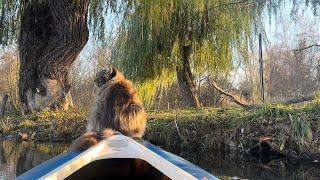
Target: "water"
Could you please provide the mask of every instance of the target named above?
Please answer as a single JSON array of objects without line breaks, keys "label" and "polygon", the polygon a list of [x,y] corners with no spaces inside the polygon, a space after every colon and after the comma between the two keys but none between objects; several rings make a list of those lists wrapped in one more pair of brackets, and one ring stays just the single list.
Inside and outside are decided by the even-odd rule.
[{"label": "water", "polygon": [[26,142],[16,143],[9,141],[0,141],[0,179],[8,180],[13,179],[17,176],[37,165],[63,152],[67,150],[69,145],[68,144],[54,143],[40,143]]},{"label": "water", "polygon": [[304,162],[305,163],[288,161],[286,158],[277,159],[277,160],[262,161],[252,156],[243,154],[219,154],[211,152],[197,152],[189,153],[185,151],[178,153],[179,155],[203,168],[222,179],[231,179],[236,177],[242,179],[246,179],[281,180],[285,180],[289,179],[298,180],[302,179],[311,180],[320,180],[320,163]]},{"label": "water", "polygon": [[[320,163],[313,163],[311,162],[307,163],[289,162],[284,158],[276,160],[262,162],[252,156],[231,154],[220,154],[206,151],[198,152],[188,152],[188,150],[180,151],[173,152],[184,158],[203,168],[222,179],[230,179],[234,177],[245,179],[320,179]],[[9,141],[2,141],[0,144],[0,179],[12,179],[35,166],[67,150],[69,145],[68,144],[54,143],[38,143],[28,142],[16,143]]]}]

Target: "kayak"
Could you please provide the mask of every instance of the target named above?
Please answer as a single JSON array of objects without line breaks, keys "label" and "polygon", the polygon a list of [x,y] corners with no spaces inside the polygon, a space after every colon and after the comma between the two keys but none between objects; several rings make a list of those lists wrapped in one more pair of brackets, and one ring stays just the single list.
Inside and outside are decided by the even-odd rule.
[{"label": "kayak", "polygon": [[54,179],[102,179],[110,177],[136,177],[152,179],[197,179],[206,180],[217,179],[216,177],[204,170],[182,158],[171,153],[167,152],[143,139],[134,139],[121,135],[114,135],[101,141],[96,145],[83,152],[70,151],[59,155],[35,167],[16,178],[18,180],[41,179],[45,179],[49,180]]}]

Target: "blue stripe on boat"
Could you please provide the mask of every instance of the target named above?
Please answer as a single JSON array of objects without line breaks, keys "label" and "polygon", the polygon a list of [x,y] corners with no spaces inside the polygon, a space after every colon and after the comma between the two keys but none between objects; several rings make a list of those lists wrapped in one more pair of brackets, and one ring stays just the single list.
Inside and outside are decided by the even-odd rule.
[{"label": "blue stripe on boat", "polygon": [[71,152],[64,153],[57,156],[35,167],[21,175],[16,178],[18,180],[29,180],[38,179],[60,166],[66,162],[72,159],[81,153],[79,152],[69,151]]},{"label": "blue stripe on boat", "polygon": [[163,158],[187,172],[198,179],[204,179],[206,178],[211,180],[215,180],[219,178],[217,178],[211,174],[195,165],[184,159],[169,152],[165,151],[150,143],[149,142],[142,139],[139,139],[138,142],[147,148],[159,155]]}]

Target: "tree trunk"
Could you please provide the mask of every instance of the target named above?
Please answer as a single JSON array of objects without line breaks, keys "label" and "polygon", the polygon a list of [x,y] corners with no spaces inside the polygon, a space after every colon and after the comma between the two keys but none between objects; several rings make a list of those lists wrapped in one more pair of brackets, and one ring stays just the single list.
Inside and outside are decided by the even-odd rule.
[{"label": "tree trunk", "polygon": [[197,94],[195,85],[193,81],[193,77],[191,72],[190,63],[191,47],[192,46],[189,45],[185,46],[181,46],[181,48],[180,52],[182,60],[181,59],[182,63],[181,65],[176,67],[177,77],[181,94],[182,98],[183,104],[188,107],[200,107],[200,103]]},{"label": "tree trunk", "polygon": [[19,72],[19,96],[25,112],[41,110],[45,108],[56,109],[62,109],[66,110],[72,103],[70,92],[70,86],[68,82],[68,75],[70,67],[84,47],[88,39],[87,15],[88,10],[89,0],[81,0],[77,1],[71,0],[31,0],[23,0],[22,8],[19,42],[20,71]]},{"label": "tree trunk", "polygon": [[5,94],[2,99],[2,102],[0,106],[0,118],[3,118],[5,114],[6,104],[8,100],[8,96],[9,95]]}]

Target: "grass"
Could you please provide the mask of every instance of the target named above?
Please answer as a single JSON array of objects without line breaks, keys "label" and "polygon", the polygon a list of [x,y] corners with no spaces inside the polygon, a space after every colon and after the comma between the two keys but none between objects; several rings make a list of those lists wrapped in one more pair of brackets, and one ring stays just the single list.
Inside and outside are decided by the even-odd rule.
[{"label": "grass", "polygon": [[291,123],[290,127],[291,135],[298,143],[300,147],[303,147],[301,146],[307,142],[305,141],[311,141],[312,139],[312,132],[310,126],[310,122],[307,121],[302,119],[302,118],[298,116],[298,117],[293,116],[290,114],[289,113],[290,117]]},{"label": "grass", "polygon": [[[159,110],[148,110],[148,126],[144,138],[160,146],[171,148],[184,147],[200,149],[201,148],[226,151],[233,149],[245,149],[251,147],[255,142],[251,139],[267,136],[272,136],[272,142],[283,149],[292,149],[297,152],[309,151],[313,153],[320,153],[320,142],[315,138],[320,136],[320,104],[316,102],[312,104],[297,106],[293,106],[275,105],[267,104],[260,108],[252,110],[246,110],[239,108],[205,108],[193,109]],[[82,109],[72,109],[66,112],[60,111],[44,111],[37,113],[25,115],[10,115],[0,121],[0,130],[2,133],[1,137],[12,136],[16,136],[20,133],[26,133],[37,141],[42,141],[69,142],[79,136],[85,131],[86,121],[88,110]]]},{"label": "grass", "polygon": [[33,114],[22,115],[12,114],[6,117],[5,122],[5,127],[10,127],[10,130],[4,129],[2,125],[0,127],[0,131],[2,132],[2,136],[12,136],[17,137],[19,133],[26,133],[30,136],[34,133],[34,140],[41,141],[55,141],[59,142],[64,141],[71,141],[85,130],[86,118],[88,111],[84,109],[72,109],[68,111],[51,111],[45,110],[41,112],[31,113]]},{"label": "grass", "polygon": [[0,119],[0,131],[3,133],[9,132],[11,129],[11,123],[9,122],[9,118],[7,117]]}]

